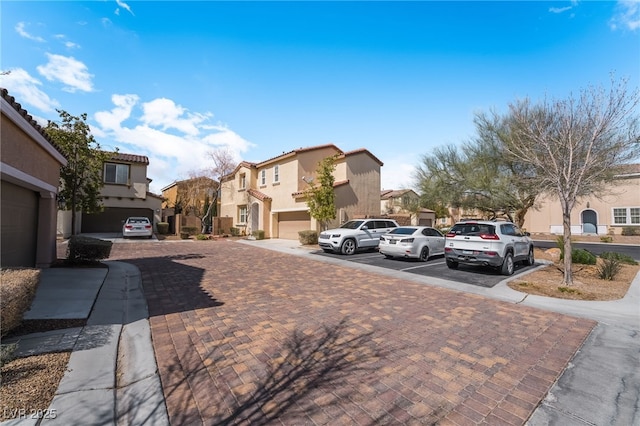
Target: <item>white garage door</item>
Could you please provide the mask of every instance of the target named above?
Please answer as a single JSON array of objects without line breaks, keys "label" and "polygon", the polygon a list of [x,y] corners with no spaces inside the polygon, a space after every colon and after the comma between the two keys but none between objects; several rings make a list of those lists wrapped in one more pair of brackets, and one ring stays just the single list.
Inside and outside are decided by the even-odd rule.
[{"label": "white garage door", "polygon": [[24,266],[31,267],[35,266],[37,240],[38,212],[38,194],[28,189],[3,181],[1,185],[1,215],[2,219],[1,230],[1,266]]},{"label": "white garage door", "polygon": [[300,211],[301,212],[284,212],[278,213],[278,238],[287,239],[293,239],[297,240],[299,237],[298,232],[304,230],[310,230],[310,217],[309,213]]}]

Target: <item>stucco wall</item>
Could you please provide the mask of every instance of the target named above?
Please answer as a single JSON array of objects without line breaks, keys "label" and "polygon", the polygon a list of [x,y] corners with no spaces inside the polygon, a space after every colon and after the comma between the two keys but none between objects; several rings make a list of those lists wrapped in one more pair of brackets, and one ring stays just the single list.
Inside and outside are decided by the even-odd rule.
[{"label": "stucco wall", "polygon": [[[607,190],[602,194],[600,200],[595,194],[580,201],[572,210],[571,222],[575,232],[582,224],[582,213],[588,209],[596,212],[598,225],[605,228],[600,228],[601,233],[610,233],[621,234],[622,227],[630,225],[615,225],[613,217],[613,208],[620,207],[640,207],[640,177],[630,179],[619,179]],[[540,199],[539,209],[531,209],[525,217],[524,229],[533,233],[550,233],[562,226],[562,213],[559,201],[554,197],[548,196]]]},{"label": "stucco wall", "polygon": [[111,184],[105,183],[101,191],[102,196],[116,197],[139,198],[143,199],[146,198],[147,186],[147,166],[144,164],[107,161],[111,164],[128,164],[130,168],[129,171],[129,181],[127,185],[117,184]]}]

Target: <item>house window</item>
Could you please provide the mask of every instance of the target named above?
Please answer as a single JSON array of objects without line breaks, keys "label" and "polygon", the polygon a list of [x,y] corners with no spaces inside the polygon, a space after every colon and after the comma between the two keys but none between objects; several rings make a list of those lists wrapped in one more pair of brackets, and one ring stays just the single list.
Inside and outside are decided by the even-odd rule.
[{"label": "house window", "polygon": [[105,163],[104,168],[104,182],[112,184],[122,184],[124,185],[128,183],[129,173],[129,165],[125,164]]},{"label": "house window", "polygon": [[245,189],[246,187],[246,174],[242,173],[244,174],[240,174],[239,178],[240,182],[240,189]]},{"label": "house window", "polygon": [[279,166],[277,165],[275,166],[274,167],[274,180],[273,178],[274,183],[280,182],[279,181]]},{"label": "house window", "polygon": [[238,222],[243,224],[247,222],[247,206],[239,206],[238,209]]},{"label": "house window", "polygon": [[613,208],[613,221],[615,225],[640,225],[640,207],[635,207],[631,208]]},{"label": "house window", "polygon": [[261,173],[261,181],[260,185],[263,186],[267,185],[266,184],[266,170],[262,170]]}]

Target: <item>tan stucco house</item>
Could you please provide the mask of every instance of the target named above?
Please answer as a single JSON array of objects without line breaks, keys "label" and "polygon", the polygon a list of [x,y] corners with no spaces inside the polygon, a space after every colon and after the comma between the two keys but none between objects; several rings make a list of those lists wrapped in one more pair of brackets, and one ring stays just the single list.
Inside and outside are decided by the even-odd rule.
[{"label": "tan stucco house", "polygon": [[57,146],[51,141],[42,128],[5,89],[1,89],[1,97],[0,150],[2,155],[0,164],[1,186],[0,190],[1,220],[1,249],[0,262],[2,267],[18,266],[29,267],[47,267],[56,260],[56,224],[57,196],[60,178],[60,168],[68,163]]},{"label": "tan stucco house", "polygon": [[[622,168],[615,180],[603,193],[584,198],[573,208],[571,216],[571,235],[620,235],[624,227],[633,227],[640,228],[640,164],[634,164]],[[526,216],[524,228],[528,231],[534,233],[563,234],[562,215],[561,206],[556,197],[546,196],[539,200],[537,209],[530,209]]]},{"label": "tan stucco house", "polygon": [[[201,222],[186,205],[196,205],[203,210],[207,202],[211,202],[216,198],[216,194],[219,186],[216,180],[203,176],[173,182],[162,189],[162,221],[169,223],[169,232],[174,234],[177,230],[175,221],[178,214],[182,215],[181,220],[186,221],[181,226],[194,226],[201,229]],[[219,210],[219,206],[212,211],[216,212]],[[219,204],[219,200],[215,201]]]},{"label": "tan stucco house", "polygon": [[[162,200],[161,196],[149,192],[149,185],[152,180],[147,177],[148,157],[140,155],[121,153],[115,153],[110,159],[103,164],[103,186],[100,192],[101,202],[104,208],[102,212],[94,214],[78,214],[76,219],[80,221],[80,233],[116,233],[121,232],[124,221],[131,216],[141,216],[148,217],[154,225],[154,231],[160,219]],[[58,223],[58,233],[68,237],[71,233],[71,211],[59,212]]]},{"label": "tan stucco house", "polygon": [[410,189],[401,189],[399,190],[382,190],[380,196],[381,213],[395,219],[401,225],[409,225],[434,226],[436,222],[436,216],[435,211],[424,208],[414,211],[408,207],[419,202],[420,196],[414,191]]},{"label": "tan stucco house", "polygon": [[344,152],[332,144],[327,144],[293,150],[276,157],[257,163],[241,162],[233,172],[221,179],[221,193],[220,216],[233,218],[233,225],[248,235],[253,231],[264,230],[266,238],[298,239],[298,232],[302,230],[318,230],[319,224],[310,216],[304,193],[307,188],[316,181],[316,172],[320,161],[325,158],[336,155],[334,176],[335,180],[334,187],[336,198],[336,219],[332,225],[336,225],[351,218],[380,215],[380,169],[383,163],[366,149]]}]

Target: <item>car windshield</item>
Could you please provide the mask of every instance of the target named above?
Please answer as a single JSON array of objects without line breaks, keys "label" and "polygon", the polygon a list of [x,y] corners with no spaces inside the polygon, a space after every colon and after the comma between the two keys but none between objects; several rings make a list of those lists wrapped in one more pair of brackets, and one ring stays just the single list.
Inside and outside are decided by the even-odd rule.
[{"label": "car windshield", "polygon": [[341,225],[340,228],[349,229],[356,229],[364,222],[360,220],[361,221],[349,221]]},{"label": "car windshield", "polygon": [[389,234],[402,235],[409,235],[413,234],[416,230],[416,228],[398,227],[389,232]]},{"label": "car windshield", "polygon": [[148,224],[149,222],[150,221],[146,218],[129,218],[127,222],[127,223],[132,224]]},{"label": "car windshield", "polygon": [[449,232],[458,235],[466,235],[470,236],[487,235],[491,235],[495,234],[495,226],[487,224],[469,223],[455,224]]}]

